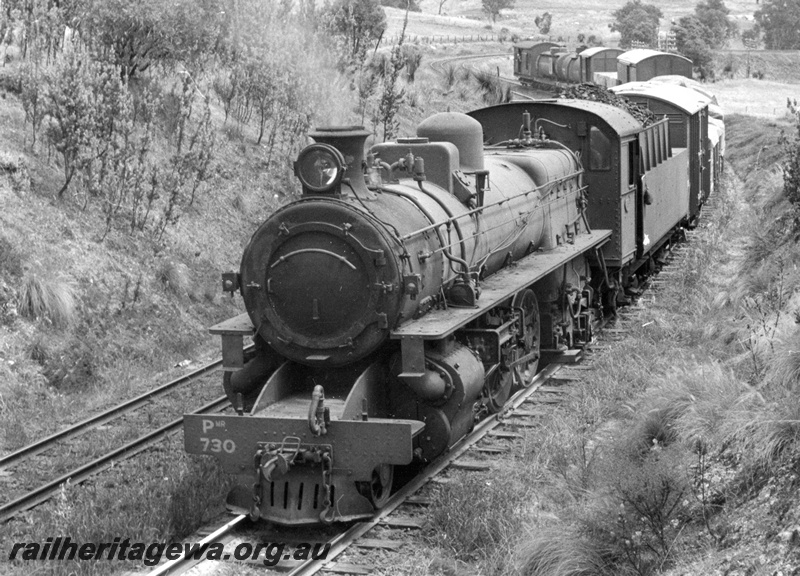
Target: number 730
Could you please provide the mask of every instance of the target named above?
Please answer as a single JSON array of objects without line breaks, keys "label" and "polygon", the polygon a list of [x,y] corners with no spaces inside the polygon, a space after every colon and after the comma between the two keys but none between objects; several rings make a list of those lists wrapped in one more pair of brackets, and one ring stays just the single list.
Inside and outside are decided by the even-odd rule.
[{"label": "number 730", "polygon": [[203,446],[202,448],[203,452],[211,452],[216,453],[225,452],[230,454],[235,452],[236,448],[235,441],[228,439],[224,440],[224,441],[218,438],[213,438],[201,437],[200,440]]}]

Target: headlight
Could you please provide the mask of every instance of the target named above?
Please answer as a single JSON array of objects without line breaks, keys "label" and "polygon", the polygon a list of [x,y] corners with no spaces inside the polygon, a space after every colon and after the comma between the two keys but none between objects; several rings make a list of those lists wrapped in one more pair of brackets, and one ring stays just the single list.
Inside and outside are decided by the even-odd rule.
[{"label": "headlight", "polygon": [[302,183],[304,190],[316,193],[330,192],[338,187],[344,175],[346,166],[343,155],[335,148],[329,145],[317,143],[305,148],[299,155],[295,165],[295,173]]}]

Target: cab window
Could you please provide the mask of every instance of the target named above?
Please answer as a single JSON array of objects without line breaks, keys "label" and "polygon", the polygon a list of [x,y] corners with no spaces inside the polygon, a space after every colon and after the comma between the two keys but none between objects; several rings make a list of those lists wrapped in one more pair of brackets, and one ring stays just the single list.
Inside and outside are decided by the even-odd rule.
[{"label": "cab window", "polygon": [[609,139],[596,127],[591,127],[589,135],[590,156],[589,169],[594,171],[611,169],[611,147]]}]

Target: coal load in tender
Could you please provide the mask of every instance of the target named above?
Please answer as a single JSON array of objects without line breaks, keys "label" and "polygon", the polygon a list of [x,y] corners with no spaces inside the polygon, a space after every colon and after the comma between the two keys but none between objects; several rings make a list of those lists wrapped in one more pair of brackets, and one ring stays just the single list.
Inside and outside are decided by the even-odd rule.
[{"label": "coal load in tender", "polygon": [[574,85],[563,88],[559,95],[559,98],[588,100],[600,102],[615,106],[624,110],[633,116],[645,126],[651,125],[658,121],[658,117],[649,110],[629,101],[629,100],[610,91],[606,87],[585,83]]}]

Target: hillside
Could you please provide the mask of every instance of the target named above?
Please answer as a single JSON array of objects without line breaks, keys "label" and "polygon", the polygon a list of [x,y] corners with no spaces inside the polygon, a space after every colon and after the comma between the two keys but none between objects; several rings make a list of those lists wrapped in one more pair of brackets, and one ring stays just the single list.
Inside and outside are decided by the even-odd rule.
[{"label": "hillside", "polygon": [[[102,239],[106,223],[97,209],[81,210],[79,197],[54,198],[61,183],[59,166],[45,146],[30,146],[23,113],[15,94],[5,93],[0,105],[3,133],[4,184],[1,188],[0,293],[5,295],[0,333],[0,391],[5,406],[0,421],[0,448],[8,451],[150,385],[153,375],[170,371],[176,364],[189,360],[197,362],[216,354],[217,344],[206,334],[206,327],[235,312],[237,306],[220,294],[220,272],[236,267],[243,246],[258,223],[292,190],[277,190],[272,179],[261,169],[261,148],[240,137],[223,143],[211,177],[195,202],[161,238],[115,230]],[[19,288],[32,281],[75,302],[69,320],[59,323],[42,311],[40,319],[20,317],[17,308]],[[58,416],[46,419],[35,417],[44,411]]]}]

